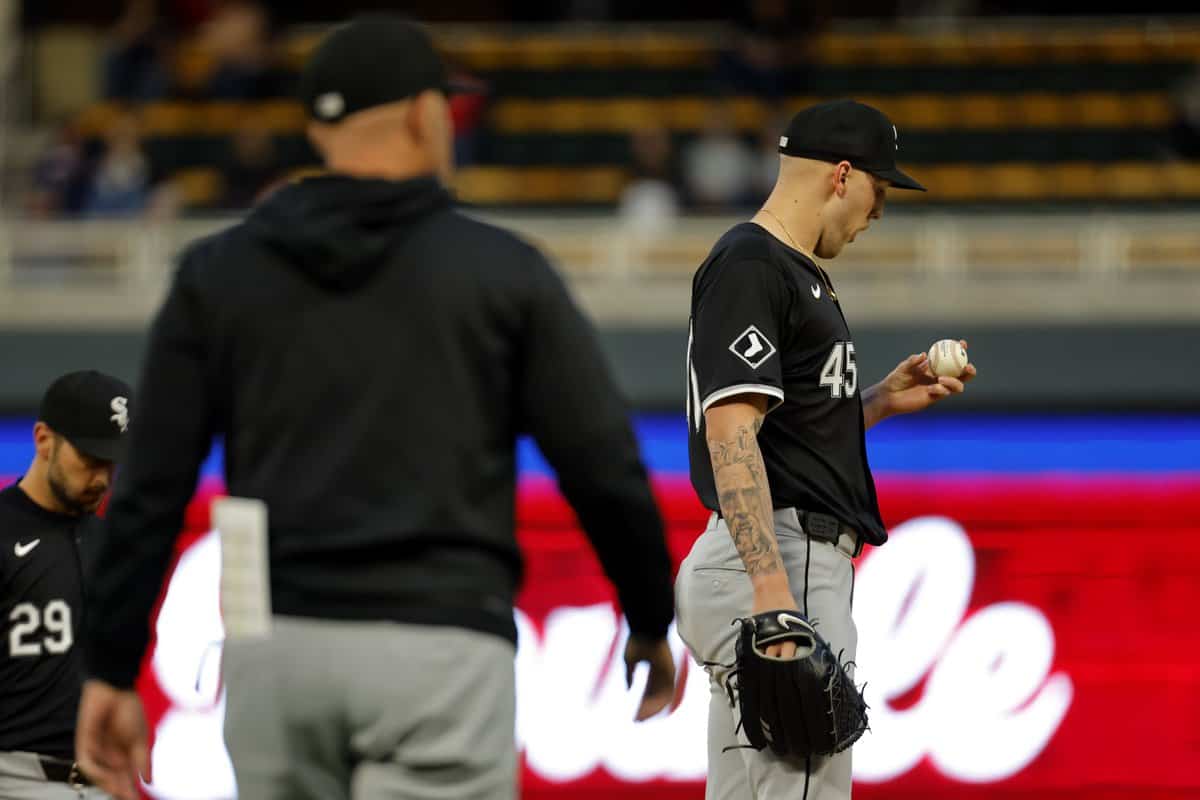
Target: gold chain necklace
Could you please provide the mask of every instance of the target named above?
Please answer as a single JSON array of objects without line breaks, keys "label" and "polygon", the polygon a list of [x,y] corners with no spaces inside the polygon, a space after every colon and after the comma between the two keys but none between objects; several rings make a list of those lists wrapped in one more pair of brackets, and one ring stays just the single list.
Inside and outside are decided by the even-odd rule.
[{"label": "gold chain necklace", "polygon": [[800,252],[810,259],[817,268],[822,278],[822,280],[831,298],[836,302],[837,296],[825,272],[816,262],[815,257],[806,250],[798,245],[781,219],[771,211],[764,206],[761,211],[771,217],[779,226],[789,241],[793,248]]}]

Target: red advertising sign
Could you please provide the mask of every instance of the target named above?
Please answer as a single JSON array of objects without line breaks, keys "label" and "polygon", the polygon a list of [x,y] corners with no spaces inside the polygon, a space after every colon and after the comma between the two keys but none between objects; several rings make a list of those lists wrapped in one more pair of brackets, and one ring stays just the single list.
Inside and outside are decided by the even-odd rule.
[{"label": "red advertising sign", "polygon": [[[864,554],[858,565],[854,613],[860,634],[859,679],[867,681],[872,730],[855,748],[856,798],[937,798],[1200,798],[1200,570],[1200,477],[925,476],[879,478],[879,489],[892,540]],[[519,600],[518,739],[523,758],[522,795],[528,798],[703,798],[707,678],[674,640],[680,666],[679,702],[673,712],[639,725],[632,722],[636,697],[625,689],[619,659],[622,629],[610,589],[571,514],[549,481],[538,477],[522,482],[518,533],[527,559],[527,579]],[[157,625],[157,641],[140,683],[156,733],[154,795],[164,798],[232,797],[232,776],[220,739],[218,541],[208,530],[206,491],[195,505]],[[677,563],[707,519],[684,478],[657,481]]]}]

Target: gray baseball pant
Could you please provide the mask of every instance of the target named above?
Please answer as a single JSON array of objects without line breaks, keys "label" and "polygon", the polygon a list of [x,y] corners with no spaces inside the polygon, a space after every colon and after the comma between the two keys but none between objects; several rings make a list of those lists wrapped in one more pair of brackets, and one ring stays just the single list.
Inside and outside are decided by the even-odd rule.
[{"label": "gray baseball pant", "polygon": [[59,781],[48,781],[37,754],[25,752],[0,752],[0,797],[4,800],[111,800],[109,795],[96,788],[90,787],[77,789],[66,783]]},{"label": "gray baseball pant", "polygon": [[[714,514],[682,564],[676,582],[677,630],[698,663],[709,665],[710,693],[708,728],[708,776],[705,800],[848,800],[851,795],[851,751],[810,762],[777,757],[770,750],[758,751],[744,746],[749,744],[741,732],[735,733],[738,716],[726,688],[738,630],[731,621],[750,614],[753,602],[752,587],[724,520]],[[794,509],[780,509],[774,513],[776,535],[796,604],[811,620],[835,653],[842,652],[845,659],[854,659],[857,646],[857,632],[851,616],[854,541],[844,533],[836,545],[806,538]]]},{"label": "gray baseball pant", "polygon": [[361,623],[276,616],[269,638],[228,641],[223,654],[223,673],[227,691],[225,738],[234,768],[240,800],[486,800],[514,798],[516,785],[514,645],[498,636],[458,628],[378,622]]}]

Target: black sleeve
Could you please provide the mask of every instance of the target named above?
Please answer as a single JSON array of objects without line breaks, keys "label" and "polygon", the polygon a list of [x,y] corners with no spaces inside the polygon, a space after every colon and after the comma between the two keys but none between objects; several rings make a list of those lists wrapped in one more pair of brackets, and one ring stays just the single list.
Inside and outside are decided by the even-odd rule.
[{"label": "black sleeve", "polygon": [[193,494],[201,464],[211,446],[212,433],[205,379],[205,345],[201,331],[202,314],[187,278],[189,265],[186,256],[171,290],[152,327],[130,428],[130,442],[125,461],[120,465],[107,518],[107,526],[90,580],[87,640],[89,674],[118,687],[132,687],[148,642],[150,614],[159,595],[175,542],[183,524],[185,508]]},{"label": "black sleeve", "polygon": [[690,409],[699,416],[718,400],[745,393],[757,393],[768,396],[768,410],[778,406],[784,399],[781,359],[779,352],[789,294],[783,277],[777,268],[763,261],[744,260],[712,263],[696,286],[689,346]]},{"label": "black sleeve", "polygon": [[560,488],[576,512],[606,574],[612,580],[632,632],[649,637],[664,636],[673,618],[673,589],[663,526],[629,420],[626,406],[591,327],[570,298],[563,283],[541,256],[534,253],[534,284],[526,313],[519,389],[523,423],[557,473]]}]

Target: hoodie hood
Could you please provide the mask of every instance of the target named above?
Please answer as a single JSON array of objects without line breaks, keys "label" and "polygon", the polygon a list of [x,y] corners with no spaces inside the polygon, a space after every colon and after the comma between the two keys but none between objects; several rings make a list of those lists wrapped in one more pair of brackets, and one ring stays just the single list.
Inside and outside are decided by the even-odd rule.
[{"label": "hoodie hood", "polygon": [[247,229],[271,248],[280,252],[291,265],[318,283],[333,290],[349,291],[359,288],[388,263],[388,255],[417,221],[452,204],[452,198],[436,178],[429,176],[403,181],[352,178],[347,176],[331,175],[301,180],[280,189],[246,219]]}]

